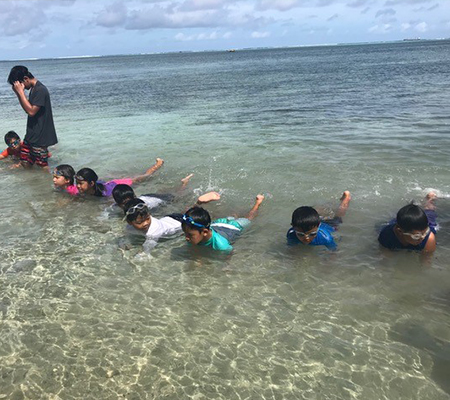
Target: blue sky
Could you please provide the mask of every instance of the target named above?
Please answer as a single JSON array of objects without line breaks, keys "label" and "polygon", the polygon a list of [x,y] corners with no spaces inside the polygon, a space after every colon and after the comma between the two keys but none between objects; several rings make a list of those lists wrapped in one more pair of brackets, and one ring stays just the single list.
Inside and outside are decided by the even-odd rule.
[{"label": "blue sky", "polygon": [[405,38],[437,38],[450,37],[450,0],[220,0],[174,0],[170,1],[150,0],[117,1],[99,0],[0,0],[0,59],[18,59],[71,56],[146,53],[173,51],[194,51],[254,47],[288,46],[397,40]]}]

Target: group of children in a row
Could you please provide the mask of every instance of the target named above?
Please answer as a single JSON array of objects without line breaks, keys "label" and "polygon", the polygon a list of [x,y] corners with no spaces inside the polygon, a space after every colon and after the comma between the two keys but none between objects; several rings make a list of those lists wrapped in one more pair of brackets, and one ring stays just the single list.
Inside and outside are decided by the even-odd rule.
[{"label": "group of children in a row", "polygon": [[[156,158],[156,163],[142,175],[132,178],[106,181],[99,180],[97,175],[91,168],[83,168],[76,172],[69,164],[58,165],[53,171],[53,181],[55,188],[64,191],[73,196],[80,195],[89,195],[101,197],[113,197],[116,203],[124,212],[126,221],[135,229],[145,234],[147,239],[144,245],[145,250],[153,248],[161,237],[169,237],[183,231],[186,239],[190,244],[211,247],[216,250],[229,251],[233,248],[231,244],[254,219],[264,198],[261,194],[257,195],[254,205],[244,218],[231,217],[212,220],[210,214],[199,205],[221,199],[217,192],[209,192],[199,197],[195,205],[183,214],[171,214],[158,219],[152,216],[150,210],[173,199],[174,194],[153,194],[137,197],[131,187],[134,183],[141,182],[158,170],[163,164],[163,159]],[[413,204],[408,205],[399,210],[396,219],[387,224],[381,231],[378,238],[380,244],[387,249],[403,249],[433,252],[436,247],[436,228],[435,193],[428,193],[423,208]],[[296,245],[325,246],[332,251],[337,248],[333,235],[349,207],[351,196],[349,191],[345,191],[340,200],[340,204],[333,218],[323,219],[313,207],[305,206],[297,208],[292,215],[291,227],[287,233],[287,245]],[[14,132],[9,132],[4,136],[8,148],[1,154],[1,158],[17,157],[20,152],[21,142],[19,136]],[[180,190],[185,188],[192,175],[183,178]]]}]

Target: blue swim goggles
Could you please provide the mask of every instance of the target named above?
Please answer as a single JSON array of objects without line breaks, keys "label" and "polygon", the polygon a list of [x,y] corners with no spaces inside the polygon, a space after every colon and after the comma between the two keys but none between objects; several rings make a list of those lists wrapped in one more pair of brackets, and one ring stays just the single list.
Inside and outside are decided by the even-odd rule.
[{"label": "blue swim goggles", "polygon": [[192,226],[204,229],[209,229],[209,225],[207,226],[201,224],[196,222],[189,216],[185,214],[182,217],[182,223],[185,223]]}]

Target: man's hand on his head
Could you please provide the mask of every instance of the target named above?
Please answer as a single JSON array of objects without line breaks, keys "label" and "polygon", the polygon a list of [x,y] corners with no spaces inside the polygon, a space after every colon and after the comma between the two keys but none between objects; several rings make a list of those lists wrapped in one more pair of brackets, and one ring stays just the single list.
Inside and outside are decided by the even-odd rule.
[{"label": "man's hand on his head", "polygon": [[25,87],[23,83],[18,81],[15,81],[12,87],[13,91],[18,95],[22,93],[24,93]]}]

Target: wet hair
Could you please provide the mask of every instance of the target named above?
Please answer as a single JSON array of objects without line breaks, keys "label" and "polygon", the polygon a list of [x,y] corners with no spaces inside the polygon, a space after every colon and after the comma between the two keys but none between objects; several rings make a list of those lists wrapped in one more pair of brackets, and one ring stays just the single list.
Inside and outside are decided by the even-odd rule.
[{"label": "wet hair", "polygon": [[119,206],[123,206],[126,202],[132,199],[136,198],[136,196],[133,189],[128,185],[124,184],[119,184],[114,187],[114,188],[112,192],[112,195],[115,201]]},{"label": "wet hair", "polygon": [[397,224],[400,229],[405,232],[411,232],[417,230],[422,231],[428,228],[428,218],[426,214],[421,207],[413,204],[410,204],[403,207],[398,211],[397,216]]},{"label": "wet hair", "polygon": [[182,226],[186,226],[190,228],[191,229],[195,229],[201,232],[204,229],[210,229],[211,219],[210,215],[207,210],[201,207],[196,206],[191,208],[185,213],[186,216],[191,217],[194,222],[200,224],[204,226],[204,228],[198,227],[194,225],[189,224],[185,222],[182,222]]},{"label": "wet hair", "polygon": [[69,180],[70,185],[73,185],[74,183],[75,170],[74,169],[72,166],[66,164],[62,164],[55,167],[55,169],[58,173],[59,172],[60,175]]},{"label": "wet hair", "polygon": [[20,139],[19,135],[15,132],[14,131],[10,131],[5,134],[4,139],[6,144],[9,145],[10,142],[14,140]]},{"label": "wet hair", "polygon": [[104,185],[100,183],[96,182],[98,181],[98,176],[92,169],[88,168],[82,168],[75,174],[78,176],[82,178],[89,183],[94,183],[94,188],[95,190],[94,195],[100,197],[104,196],[103,195]]},{"label": "wet hair", "polygon": [[[134,198],[125,203],[124,208],[124,212],[127,222],[131,223],[136,220],[137,220],[138,217],[146,218],[151,215],[150,214],[145,202],[142,200],[138,198]],[[130,213],[129,214],[130,209],[139,205],[139,204],[143,204],[142,208],[136,208]]]},{"label": "wet hair", "polygon": [[20,66],[14,66],[11,70],[9,75],[7,79],[7,82],[12,85],[17,81],[22,82],[23,82],[25,77],[27,77],[31,79],[35,77],[29,72],[29,71],[27,67],[18,65]]},{"label": "wet hair", "polygon": [[303,206],[298,208],[293,212],[292,217],[292,221],[291,223],[294,228],[300,228],[304,233],[316,227],[318,227],[321,221],[318,212],[312,207],[307,206]]}]

